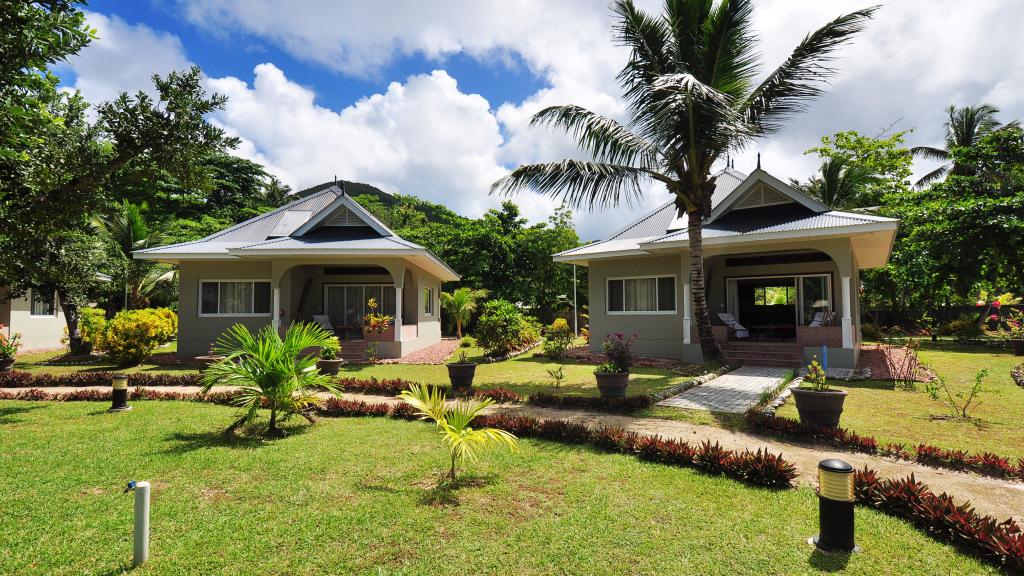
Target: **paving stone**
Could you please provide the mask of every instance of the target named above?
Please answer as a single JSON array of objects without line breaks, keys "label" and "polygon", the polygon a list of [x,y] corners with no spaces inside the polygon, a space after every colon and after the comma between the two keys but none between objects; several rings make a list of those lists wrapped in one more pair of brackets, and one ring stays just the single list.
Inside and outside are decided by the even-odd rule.
[{"label": "paving stone", "polygon": [[705,410],[732,413],[743,413],[757,402],[762,392],[766,389],[774,390],[791,371],[786,368],[745,366],[698,386],[662,401],[657,405],[689,409]]}]

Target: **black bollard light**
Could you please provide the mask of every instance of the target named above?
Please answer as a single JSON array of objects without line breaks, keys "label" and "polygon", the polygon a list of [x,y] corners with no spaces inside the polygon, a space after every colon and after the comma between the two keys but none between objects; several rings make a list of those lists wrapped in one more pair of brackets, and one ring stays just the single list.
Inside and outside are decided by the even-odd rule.
[{"label": "black bollard light", "polygon": [[819,462],[818,469],[819,491],[819,535],[812,539],[815,546],[824,551],[838,551],[848,553],[857,551],[854,533],[854,471],[852,466],[844,461],[836,459],[827,459]]},{"label": "black bollard light", "polygon": [[112,405],[109,412],[118,412],[132,410],[128,403],[128,376],[124,374],[115,374],[112,378]]}]

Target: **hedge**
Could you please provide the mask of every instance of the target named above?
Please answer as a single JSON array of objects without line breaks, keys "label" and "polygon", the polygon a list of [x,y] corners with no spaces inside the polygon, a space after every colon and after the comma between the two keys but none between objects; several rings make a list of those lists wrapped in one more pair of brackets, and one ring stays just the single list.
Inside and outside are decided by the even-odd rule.
[{"label": "hedge", "polygon": [[[61,374],[37,374],[21,371],[0,372],[0,388],[32,388],[57,387],[111,386],[114,372],[77,372]],[[178,374],[150,373],[133,373],[128,374],[130,386],[197,386],[202,384],[202,375],[194,373]]]}]

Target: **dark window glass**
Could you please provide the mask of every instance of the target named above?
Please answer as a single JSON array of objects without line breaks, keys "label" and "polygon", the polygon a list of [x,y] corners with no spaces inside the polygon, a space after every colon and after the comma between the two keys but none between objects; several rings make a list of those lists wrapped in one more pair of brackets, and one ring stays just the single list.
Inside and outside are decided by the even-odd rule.
[{"label": "dark window glass", "polygon": [[264,314],[271,313],[271,284],[268,282],[254,282],[254,288],[253,313],[258,314]]},{"label": "dark window glass", "polygon": [[608,302],[608,311],[623,311],[623,280],[608,280],[608,292],[607,296]]},{"label": "dark window glass", "polygon": [[204,282],[201,286],[201,313],[206,314],[214,314],[218,313],[218,283],[214,282]]},{"label": "dark window glass", "polygon": [[662,277],[658,279],[658,311],[675,311],[675,285],[673,277]]},{"label": "dark window glass", "polygon": [[34,316],[53,316],[56,314],[55,305],[55,297],[48,298],[42,297],[38,290],[32,289],[31,292],[31,310],[30,314]]}]

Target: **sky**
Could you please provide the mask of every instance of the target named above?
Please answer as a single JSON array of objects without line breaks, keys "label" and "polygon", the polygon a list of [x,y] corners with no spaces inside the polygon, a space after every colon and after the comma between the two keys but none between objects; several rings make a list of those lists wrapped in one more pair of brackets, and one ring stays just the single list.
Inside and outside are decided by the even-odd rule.
[{"label": "sky", "polygon": [[[341,0],[92,0],[85,9],[99,38],[56,70],[65,87],[79,89],[91,103],[112,99],[121,92],[152,91],[151,76],[198,64],[203,69],[206,89],[228,96],[228,104],[209,119],[242,141],[235,154],[258,162],[295,190],[336,178],[371,183],[389,192],[415,195],[474,218],[503,200],[488,194],[490,184],[520,164],[583,156],[566,135],[529,125],[531,115],[546,106],[572,103],[621,120],[625,110],[615,78],[629,54],[612,40],[612,17],[605,0],[392,0],[385,2]],[[841,52],[830,90],[777,134],[758,141],[735,157],[735,169],[750,173],[760,153],[763,168],[781,179],[810,177],[816,169],[818,158],[803,154],[825,135],[848,129],[875,136],[885,130],[909,130],[907,145],[942,145],[946,107],[990,103],[1000,108],[1003,121],[1024,117],[1024,50],[1017,44],[1024,3],[1017,0],[894,0],[884,3],[863,34]],[[761,42],[763,76],[780,64],[804,35],[839,15],[866,6],[869,0],[756,0],[754,20]],[[598,239],[670,198],[664,188],[652,184],[641,203],[595,211],[576,211],[574,220],[583,240]],[[532,222],[543,222],[560,203],[526,191],[513,199]],[[658,0],[636,0],[647,11],[659,12]],[[923,161],[914,164],[919,176],[935,166]]]}]

